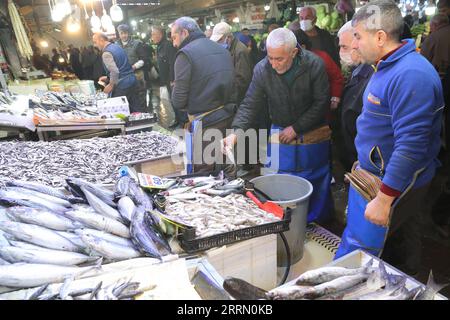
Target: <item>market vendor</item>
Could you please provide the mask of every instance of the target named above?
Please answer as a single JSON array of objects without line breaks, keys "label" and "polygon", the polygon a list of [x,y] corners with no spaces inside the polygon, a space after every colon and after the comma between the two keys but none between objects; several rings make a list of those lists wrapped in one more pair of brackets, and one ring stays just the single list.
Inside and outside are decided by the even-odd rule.
[{"label": "market vendor", "polygon": [[125,50],[127,56],[135,75],[137,82],[136,91],[137,97],[138,109],[142,112],[146,112],[146,108],[147,104],[146,99],[146,87],[144,70],[145,65],[145,61],[149,61],[146,56],[145,48],[140,40],[132,39],[130,33],[130,28],[127,24],[122,24],[117,27],[120,39],[116,43]]},{"label": "market vendor", "polygon": [[[236,107],[233,101],[233,89],[234,73],[231,55],[227,49],[208,39],[200,29],[195,20],[189,17],[181,17],[174,22],[171,28],[171,35],[174,45],[178,50],[175,61],[174,72],[175,78],[172,93],[172,104],[174,109],[187,112],[189,121],[185,126],[188,132],[186,139],[189,162],[188,167],[188,172],[208,172],[221,169],[227,169],[229,174],[234,174],[231,166],[225,166],[225,160],[220,152],[220,139],[211,143],[218,145],[218,153],[204,154],[205,150],[211,142],[203,141],[203,134],[209,129],[218,129],[225,137],[225,130],[230,128]],[[218,160],[211,163],[205,159],[209,156]]]},{"label": "market vendor", "polygon": [[302,50],[297,44],[296,38],[293,32],[284,28],[278,28],[271,32],[266,41],[268,56],[256,65],[252,81],[244,99],[240,105],[232,125],[235,132],[224,139],[224,145],[226,149],[236,144],[239,136],[237,129],[248,130],[262,109],[268,106],[272,123],[270,141],[268,148],[268,157],[270,161],[266,164],[273,172],[292,174],[308,179],[313,185],[314,190],[310,200],[310,206],[308,216],[308,221],[322,221],[328,219],[333,209],[330,186],[331,181],[330,164],[330,140],[331,132],[326,123],[325,115],[330,103],[329,85],[324,63],[321,58],[306,50]]},{"label": "market vendor", "polygon": [[351,46],[361,57],[363,63],[375,65],[375,71],[364,93],[362,112],[357,121],[357,135],[355,141],[359,164],[356,169],[365,170],[381,179],[381,187],[373,200],[369,201],[363,197],[364,191],[356,185],[351,186],[349,193],[347,225],[335,258],[340,257],[354,250],[361,249],[376,255],[410,275],[417,275],[420,264],[421,240],[421,209],[432,179],[439,164],[437,157],[440,147],[440,136],[442,116],[444,105],[442,88],[438,74],[431,64],[418,53],[413,39],[399,41],[403,26],[401,11],[395,3],[389,0],[372,1],[358,10],[352,20],[354,38]]},{"label": "market vendor", "polygon": [[126,96],[129,104],[130,113],[137,112],[142,112],[142,110],[137,103],[136,95],[136,89],[135,89],[137,81],[132,68],[128,61],[126,53],[121,47],[116,44],[110,42],[106,34],[100,33],[95,33],[93,36],[93,44],[102,52],[101,54],[104,67],[107,75],[99,78],[99,80],[105,83],[108,82],[103,91],[105,93],[112,97]]}]

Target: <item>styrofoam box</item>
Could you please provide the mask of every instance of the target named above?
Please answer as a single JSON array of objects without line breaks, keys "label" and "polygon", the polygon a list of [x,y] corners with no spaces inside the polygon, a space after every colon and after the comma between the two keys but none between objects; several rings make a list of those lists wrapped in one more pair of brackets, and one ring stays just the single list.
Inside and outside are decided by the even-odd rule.
[{"label": "styrofoam box", "polygon": [[131,114],[130,113],[129,104],[125,96],[121,96],[119,97],[115,97],[97,101],[97,106],[98,112],[100,116],[113,117],[118,114],[123,114],[127,116]]},{"label": "styrofoam box", "polygon": [[[333,261],[325,266],[337,266],[351,268],[356,268],[364,265],[368,263],[372,258],[373,260],[372,266],[378,266],[382,260],[376,257],[361,250],[356,250],[340,258]],[[397,269],[384,262],[383,262],[386,268],[386,271],[391,274],[401,275],[406,277],[406,281],[405,285],[408,290],[414,289],[418,286],[422,286],[425,287],[425,285],[410,277],[405,274]],[[448,300],[446,297],[440,294],[435,295],[435,300]]]},{"label": "styrofoam box", "polygon": [[223,278],[230,277],[234,277],[242,279],[262,289],[269,290],[275,287],[277,279],[276,275],[277,269],[277,239],[275,234],[268,235],[247,240],[207,251],[205,254],[208,261]]}]

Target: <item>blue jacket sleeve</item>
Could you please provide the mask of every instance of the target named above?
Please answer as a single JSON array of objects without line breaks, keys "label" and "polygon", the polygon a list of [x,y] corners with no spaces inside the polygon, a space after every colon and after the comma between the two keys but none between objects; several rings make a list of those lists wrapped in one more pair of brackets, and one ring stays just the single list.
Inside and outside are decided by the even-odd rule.
[{"label": "blue jacket sleeve", "polygon": [[432,139],[439,139],[439,136],[433,136],[432,131],[433,123],[435,123],[436,112],[442,107],[443,102],[441,97],[442,91],[437,88],[434,82],[430,81],[429,74],[423,71],[415,69],[411,69],[397,75],[390,84],[388,91],[389,92],[388,101],[392,117],[392,124],[394,131],[394,149],[386,169],[383,183],[393,189],[403,192],[408,186],[416,172],[421,169],[433,159],[428,159]]}]

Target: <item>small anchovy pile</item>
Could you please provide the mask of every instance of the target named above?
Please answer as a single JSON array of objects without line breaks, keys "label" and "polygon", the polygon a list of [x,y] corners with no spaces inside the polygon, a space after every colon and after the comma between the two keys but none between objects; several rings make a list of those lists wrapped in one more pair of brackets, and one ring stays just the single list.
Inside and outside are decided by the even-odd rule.
[{"label": "small anchovy pile", "polygon": [[199,194],[199,198],[195,200],[182,200],[170,203],[166,205],[166,215],[170,218],[177,220],[191,226],[195,227],[196,238],[202,238],[226,232],[278,221],[280,219],[267,212],[260,209],[248,198],[239,194],[231,194],[224,197]]},{"label": "small anchovy pile", "polygon": [[81,139],[44,142],[13,141],[0,143],[0,186],[2,178],[33,181],[56,187],[61,187],[65,185],[65,179],[69,177],[80,177],[90,182],[100,184],[114,184],[118,168],[127,162],[154,158],[174,154],[177,142],[175,138],[156,132],[142,132],[142,133],[104,138]]},{"label": "small anchovy pile", "polygon": [[267,292],[240,279],[230,277],[224,280],[223,288],[233,297],[239,300],[243,299],[296,300],[314,299],[321,300],[433,300],[439,290],[446,286],[435,284],[431,271],[427,286],[420,285],[411,289],[406,288],[406,277],[401,275],[388,273],[382,261],[374,268],[372,259],[364,266],[357,268],[333,267],[324,267],[308,271],[304,273],[291,282]]}]

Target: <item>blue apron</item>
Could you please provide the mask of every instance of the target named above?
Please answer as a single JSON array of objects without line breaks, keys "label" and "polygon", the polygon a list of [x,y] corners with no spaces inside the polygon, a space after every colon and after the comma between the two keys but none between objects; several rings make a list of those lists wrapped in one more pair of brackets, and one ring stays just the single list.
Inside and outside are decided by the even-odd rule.
[{"label": "blue apron", "polygon": [[[389,229],[390,220],[387,227],[376,225],[367,220],[364,215],[368,201],[362,196],[350,185],[348,205],[347,224],[342,236],[340,245],[335,255],[334,259],[336,259],[358,249],[368,252],[375,256],[380,257],[382,253]],[[415,174],[411,183],[401,195],[394,202],[391,208],[390,219],[396,206],[399,202],[414,186],[417,178],[424,169],[420,169]]]},{"label": "blue apron", "polygon": [[[309,204],[309,209],[307,218],[307,222],[319,222],[327,220],[330,216],[334,209],[334,206],[331,193],[330,149],[330,141],[325,141],[314,144],[293,144],[269,143],[267,153],[267,162],[265,166],[281,174],[290,174],[304,178],[311,182],[313,189]],[[270,134],[281,132],[284,128],[278,126],[272,125]]]},{"label": "blue apron", "polygon": [[381,254],[384,244],[387,232],[387,228],[374,224],[367,220],[364,216],[365,211],[368,201],[364,198],[350,185],[348,203],[347,225],[343,233],[340,245],[334,258],[336,259],[358,249],[361,249],[375,256],[379,256]]}]

